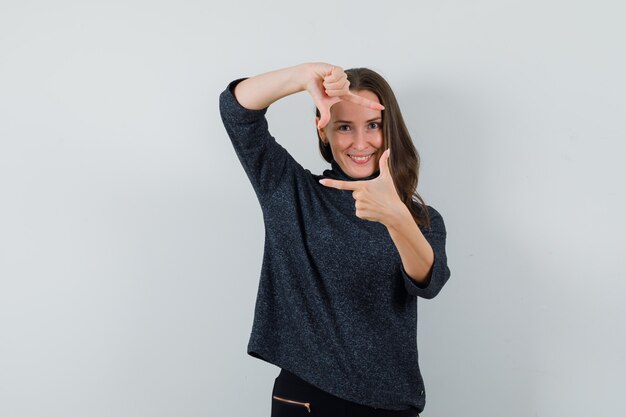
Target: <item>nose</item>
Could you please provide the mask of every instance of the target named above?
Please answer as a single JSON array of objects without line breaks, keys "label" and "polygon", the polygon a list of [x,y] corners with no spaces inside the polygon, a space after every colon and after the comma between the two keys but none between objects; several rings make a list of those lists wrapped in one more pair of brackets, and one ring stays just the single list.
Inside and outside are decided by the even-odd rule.
[{"label": "nose", "polygon": [[370,139],[367,133],[367,132],[362,129],[357,129],[354,136],[354,141],[353,146],[356,150],[360,150],[368,148],[368,143]]}]

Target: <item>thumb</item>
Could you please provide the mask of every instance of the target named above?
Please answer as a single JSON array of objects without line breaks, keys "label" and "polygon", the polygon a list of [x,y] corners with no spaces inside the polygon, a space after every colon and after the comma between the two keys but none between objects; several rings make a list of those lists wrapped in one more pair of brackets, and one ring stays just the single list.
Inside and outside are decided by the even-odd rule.
[{"label": "thumb", "polygon": [[325,127],[326,125],[330,120],[330,109],[324,106],[320,110],[320,119],[318,123],[318,128],[321,129]]},{"label": "thumb", "polygon": [[389,170],[388,162],[390,154],[390,148],[388,148],[381,156],[379,160],[379,166],[380,174],[384,176],[390,176],[390,168]]},{"label": "thumb", "polygon": [[320,111],[320,120],[317,127],[322,128],[327,125],[331,118],[330,109],[335,103],[342,101],[342,99],[338,97],[333,97],[328,99],[323,100],[322,104],[320,104],[318,108]]}]

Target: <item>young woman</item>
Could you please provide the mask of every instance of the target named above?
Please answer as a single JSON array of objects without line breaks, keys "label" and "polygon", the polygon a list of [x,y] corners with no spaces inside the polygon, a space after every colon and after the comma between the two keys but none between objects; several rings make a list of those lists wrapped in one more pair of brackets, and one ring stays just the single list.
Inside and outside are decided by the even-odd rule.
[{"label": "young woman", "polygon": [[[445,250],[446,230],[442,216],[416,193],[420,160],[402,117],[396,98],[387,82],[377,72],[364,68],[346,70],[326,63],[307,63],[232,81],[220,96],[220,111],[224,125],[261,206],[265,228],[265,246],[248,354],[282,368],[274,383],[272,395],[272,417],[294,416],[415,417],[425,408],[425,390],[418,363],[417,339],[417,298],[435,298],[450,276]],[[268,107],[282,97],[307,90],[317,107],[315,120],[320,152],[331,166],[319,176],[302,167],[270,134],[265,116]]]}]

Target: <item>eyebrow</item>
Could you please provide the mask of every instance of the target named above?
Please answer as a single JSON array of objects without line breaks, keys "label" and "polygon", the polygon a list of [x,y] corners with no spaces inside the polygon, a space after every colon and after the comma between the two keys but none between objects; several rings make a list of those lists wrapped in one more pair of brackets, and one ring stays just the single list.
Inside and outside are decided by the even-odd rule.
[{"label": "eyebrow", "polygon": [[[343,120],[338,120],[334,122],[336,124],[341,123],[348,124],[352,124],[352,122],[351,121]],[[366,121],[366,123],[368,123],[379,120],[382,120],[382,117],[377,117]]]}]

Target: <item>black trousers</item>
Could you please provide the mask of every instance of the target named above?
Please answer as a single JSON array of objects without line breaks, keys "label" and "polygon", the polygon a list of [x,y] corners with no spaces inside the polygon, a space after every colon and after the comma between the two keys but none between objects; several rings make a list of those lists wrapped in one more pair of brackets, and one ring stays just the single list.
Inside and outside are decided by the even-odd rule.
[{"label": "black trousers", "polygon": [[420,417],[413,409],[399,411],[395,410],[378,409],[339,398],[308,383],[285,369],[282,369],[275,380],[272,395],[271,417],[296,417],[300,416],[315,417]]}]

